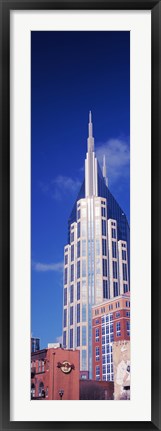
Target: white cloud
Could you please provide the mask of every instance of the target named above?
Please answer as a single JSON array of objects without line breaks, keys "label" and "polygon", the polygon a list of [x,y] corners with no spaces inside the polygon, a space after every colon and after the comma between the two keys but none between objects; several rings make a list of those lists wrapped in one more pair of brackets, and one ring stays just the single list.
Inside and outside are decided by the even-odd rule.
[{"label": "white cloud", "polygon": [[111,139],[97,147],[96,150],[96,154],[100,165],[102,168],[103,155],[105,155],[106,159],[107,171],[107,175],[111,183],[115,182],[121,179],[122,178],[128,177],[129,173],[130,156],[130,152],[128,138],[127,140],[119,139]]},{"label": "white cloud", "polygon": [[32,262],[32,266],[35,271],[40,272],[47,272],[49,271],[62,272],[64,263],[62,262],[53,263],[49,264],[38,262]]},{"label": "white cloud", "polygon": [[53,199],[60,200],[64,199],[67,195],[72,194],[76,194],[79,190],[81,183],[78,179],[71,179],[73,178],[67,176],[59,175],[48,184],[40,183],[41,190],[46,194],[51,196]]}]

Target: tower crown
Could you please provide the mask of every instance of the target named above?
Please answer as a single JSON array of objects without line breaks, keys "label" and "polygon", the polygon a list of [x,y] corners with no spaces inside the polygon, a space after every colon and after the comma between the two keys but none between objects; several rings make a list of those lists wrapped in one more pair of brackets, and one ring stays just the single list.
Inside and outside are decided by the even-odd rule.
[{"label": "tower crown", "polygon": [[97,196],[98,194],[98,184],[97,165],[97,160],[95,156],[94,147],[93,127],[92,120],[92,115],[90,110],[89,113],[88,133],[87,144],[87,151],[85,163],[85,196]]}]

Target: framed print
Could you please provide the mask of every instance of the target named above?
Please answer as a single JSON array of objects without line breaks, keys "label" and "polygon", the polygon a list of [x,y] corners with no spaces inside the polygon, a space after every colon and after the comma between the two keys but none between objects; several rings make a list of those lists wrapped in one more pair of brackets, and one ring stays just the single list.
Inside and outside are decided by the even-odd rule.
[{"label": "framed print", "polygon": [[53,1],[1,2],[2,104],[1,186],[2,206],[1,240],[2,248],[2,349],[2,384],[1,388],[2,406],[2,429],[42,429],[98,427],[113,429],[161,429],[159,404],[160,400],[160,365],[159,361],[160,337],[159,296],[160,280],[160,228],[160,153],[159,149],[160,129],[160,41],[161,7],[160,1],[106,1],[100,2],[57,2]]}]

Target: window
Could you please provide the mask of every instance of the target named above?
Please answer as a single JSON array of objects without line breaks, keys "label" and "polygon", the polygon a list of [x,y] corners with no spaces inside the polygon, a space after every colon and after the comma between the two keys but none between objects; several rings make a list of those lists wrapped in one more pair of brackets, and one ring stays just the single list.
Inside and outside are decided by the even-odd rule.
[{"label": "window", "polygon": [[66,347],[66,331],[63,331],[63,347]]},{"label": "window", "polygon": [[118,283],[117,282],[113,282],[114,294],[114,296],[118,296]]},{"label": "window", "polygon": [[106,220],[102,219],[102,235],[105,236],[106,236]]},{"label": "window", "polygon": [[112,238],[115,239],[116,239],[116,229],[114,228],[112,228]]},{"label": "window", "polygon": [[109,306],[109,310],[113,310],[113,305],[111,303]]},{"label": "window", "polygon": [[39,387],[38,393],[39,397],[45,396],[44,395],[44,386],[43,382],[40,382]]},{"label": "window", "polygon": [[103,365],[102,368],[102,374],[106,374],[106,365]]},{"label": "window", "polygon": [[77,323],[80,323],[80,304],[77,304]]},{"label": "window", "polygon": [[64,327],[68,326],[67,325],[67,309],[64,309]]},{"label": "window", "polygon": [[122,243],[122,248],[126,248],[126,244],[124,243]]},{"label": "window", "polygon": [[126,250],[122,250],[122,260],[125,260],[126,262]]},{"label": "window", "polygon": [[81,299],[80,298],[80,282],[77,282],[77,300]]},{"label": "window", "polygon": [[113,324],[110,324],[110,333],[113,333]]},{"label": "window", "polygon": [[77,326],[77,347],[81,346],[80,345],[80,326]]},{"label": "window", "polygon": [[130,321],[127,321],[126,324],[127,331],[127,335],[130,336]]},{"label": "window", "polygon": [[95,322],[95,324],[99,324],[99,319],[96,319]]},{"label": "window", "polygon": [[86,327],[84,326],[82,326],[82,346],[86,346]]},{"label": "window", "polygon": [[107,276],[107,260],[105,259],[103,259],[103,276]]},{"label": "window", "polygon": [[80,221],[77,225],[77,238],[80,238]]},{"label": "window", "polygon": [[78,241],[77,244],[77,258],[81,257],[80,256],[80,241]]},{"label": "window", "polygon": [[80,261],[78,261],[77,264],[77,278],[80,278]]},{"label": "window", "polygon": [[67,288],[64,288],[64,305],[67,305]]},{"label": "window", "polygon": [[100,357],[100,352],[99,347],[96,347],[96,361],[99,361]]},{"label": "window", "polygon": [[126,311],[126,317],[130,317],[130,311]]},{"label": "window", "polygon": [[86,304],[82,304],[82,321],[85,322],[86,320]]},{"label": "window", "polygon": [[108,287],[107,280],[103,280],[103,298],[106,298],[107,300],[108,296]]},{"label": "window", "polygon": [[87,369],[86,362],[86,350],[82,350],[82,369],[85,370]]},{"label": "window", "polygon": [[117,262],[115,261],[111,262],[113,263],[113,278],[116,279],[117,279]]},{"label": "window", "polygon": [[101,307],[101,313],[105,313],[105,307]]},{"label": "window", "polygon": [[74,281],[74,266],[72,263],[71,268],[71,281]]},{"label": "window", "polygon": [[128,284],[123,283],[125,284],[123,284],[123,289],[124,293],[127,293],[128,291]]},{"label": "window", "polygon": [[70,243],[74,242],[74,231],[72,231],[70,235]]},{"label": "window", "polygon": [[110,373],[110,365],[108,363],[107,368],[107,373]]},{"label": "window", "polygon": [[116,312],[115,316],[117,317],[115,318],[119,318],[120,316],[120,312]]},{"label": "window", "polygon": [[68,263],[68,254],[66,254],[65,257],[65,265],[69,264]]},{"label": "window", "polygon": [[86,277],[86,261],[84,258],[82,261],[82,277]]},{"label": "window", "polygon": [[67,284],[67,268],[65,268],[64,277],[64,284]]},{"label": "window", "polygon": [[86,240],[83,239],[82,242],[82,256],[86,256]]},{"label": "window", "polygon": [[102,335],[105,335],[105,326],[102,326]]},{"label": "window", "polygon": [[127,264],[123,263],[123,280],[126,281],[127,281]]},{"label": "window", "polygon": [[130,307],[130,301],[126,301],[126,307]]},{"label": "window", "polygon": [[80,219],[80,210],[81,209],[77,210],[77,220]]},{"label": "window", "polygon": [[118,322],[116,324],[116,336],[121,336],[121,324],[122,323]]},{"label": "window", "polygon": [[107,254],[106,240],[107,239],[102,239],[102,255],[106,256]]},{"label": "window", "polygon": [[95,333],[95,341],[98,342],[99,342],[99,328],[96,328]]},{"label": "window", "polygon": [[70,325],[73,325],[73,307],[74,306],[70,307]]},{"label": "window", "polygon": [[120,303],[118,302],[116,302],[116,308],[119,308],[120,307]]},{"label": "window", "polygon": [[102,354],[105,354],[105,345],[103,345],[102,348]]},{"label": "window", "polygon": [[112,257],[115,258],[117,257],[116,250],[116,241],[112,241]]},{"label": "window", "polygon": [[70,287],[70,303],[74,302],[73,301],[74,293],[73,294],[74,290],[74,286],[72,284]]},{"label": "window", "polygon": [[105,207],[101,207],[101,213],[102,217],[106,217],[106,208]]},{"label": "window", "polygon": [[75,260],[74,259],[74,245],[75,244],[71,245],[71,261]]},{"label": "window", "polygon": [[70,348],[73,348],[73,329],[70,329]]},{"label": "window", "polygon": [[96,366],[96,380],[100,380],[100,366]]}]

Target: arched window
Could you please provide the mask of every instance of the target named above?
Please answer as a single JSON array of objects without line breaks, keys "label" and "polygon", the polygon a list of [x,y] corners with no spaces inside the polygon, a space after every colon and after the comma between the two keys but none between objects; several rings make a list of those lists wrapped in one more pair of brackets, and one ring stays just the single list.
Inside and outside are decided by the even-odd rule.
[{"label": "arched window", "polygon": [[35,397],[35,386],[32,382],[31,387],[31,399]]},{"label": "arched window", "polygon": [[44,386],[43,382],[40,382],[39,387],[39,397],[43,396],[44,394]]}]

